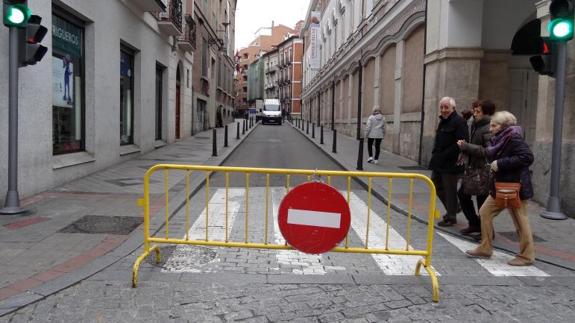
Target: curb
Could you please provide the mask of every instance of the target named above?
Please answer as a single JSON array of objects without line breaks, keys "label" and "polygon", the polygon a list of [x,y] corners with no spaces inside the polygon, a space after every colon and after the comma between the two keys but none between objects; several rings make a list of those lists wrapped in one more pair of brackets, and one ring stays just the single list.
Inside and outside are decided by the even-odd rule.
[{"label": "curb", "polygon": [[[50,281],[21,293],[0,301],[0,317],[4,316],[45,298],[89,278],[113,265],[141,247],[143,244],[142,234],[143,230],[143,224],[142,224],[132,232],[125,241],[116,248],[103,256],[98,258],[74,272],[60,276]],[[246,132],[232,148],[216,157],[211,157],[202,164],[207,165],[222,165],[236,150],[251,133],[258,127],[259,123],[256,123],[252,128],[247,130]],[[176,206],[171,213],[173,217],[185,204],[185,192],[180,192],[174,198],[174,202]],[[190,182],[190,197],[199,191],[205,183],[203,178],[196,178]],[[156,228],[155,232],[159,231],[164,225],[158,222],[163,221],[163,217],[151,217],[157,221],[151,221],[150,226]],[[127,273],[126,278],[129,282],[131,278],[131,273]],[[156,212],[162,213],[163,208]],[[179,182],[173,185],[177,186]],[[182,199],[181,203],[178,199]]]}]

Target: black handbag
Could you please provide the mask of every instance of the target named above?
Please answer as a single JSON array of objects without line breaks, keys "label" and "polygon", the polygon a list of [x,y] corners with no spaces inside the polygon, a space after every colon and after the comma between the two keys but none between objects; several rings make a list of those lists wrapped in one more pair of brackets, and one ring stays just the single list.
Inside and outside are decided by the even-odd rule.
[{"label": "black handbag", "polygon": [[481,168],[472,167],[468,165],[465,170],[462,180],[463,192],[468,195],[486,195],[489,193],[489,189],[491,172],[489,164],[486,164]]}]

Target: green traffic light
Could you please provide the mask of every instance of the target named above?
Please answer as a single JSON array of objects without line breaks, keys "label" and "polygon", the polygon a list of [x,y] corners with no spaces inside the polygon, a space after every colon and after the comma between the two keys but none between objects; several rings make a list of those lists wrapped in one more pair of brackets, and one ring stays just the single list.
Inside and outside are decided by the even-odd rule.
[{"label": "green traffic light", "polygon": [[551,40],[562,41],[570,40],[573,36],[573,20],[569,19],[555,19],[550,22],[549,27],[549,31]]},{"label": "green traffic light", "polygon": [[30,10],[27,6],[19,4],[13,4],[15,5],[4,6],[4,24],[8,26],[17,27],[24,27],[28,21],[31,14]]},{"label": "green traffic light", "polygon": [[22,24],[25,20],[25,15],[23,11],[19,8],[15,7],[10,7],[6,16],[6,19],[11,23],[17,25]]}]

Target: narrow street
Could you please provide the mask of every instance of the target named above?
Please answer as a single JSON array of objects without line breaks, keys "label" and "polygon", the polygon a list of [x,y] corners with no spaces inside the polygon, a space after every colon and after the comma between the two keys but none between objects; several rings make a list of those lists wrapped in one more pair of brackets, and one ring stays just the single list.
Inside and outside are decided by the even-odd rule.
[{"label": "narrow street", "polygon": [[[526,322],[567,320],[573,313],[575,272],[540,262],[530,267],[511,267],[505,263],[512,255],[497,251],[491,260],[476,260],[465,257],[464,250],[472,247],[472,243],[444,233],[437,233],[434,244],[433,265],[440,276],[441,300],[438,304],[431,302],[431,286],[428,276],[414,277],[415,264],[418,257],[406,256],[331,253],[310,255],[290,250],[268,250],[190,246],[162,246],[162,262],[156,265],[150,256],[140,268],[140,284],[136,289],[130,287],[131,266],[140,252],[135,252],[95,275],[71,287],[5,317],[8,322],[46,321],[71,321],[81,317],[86,321],[159,321],[222,322],[227,321],[260,322],[292,321],[314,322],[353,321],[361,322],[397,321],[502,321],[517,320]],[[291,164],[298,168],[319,168],[336,170],[341,168],[289,125],[279,126],[259,125],[227,160],[226,165],[257,167],[280,167]],[[264,241],[265,212],[262,206],[265,198],[265,180],[254,175],[250,183],[249,204],[255,206],[249,214],[249,228],[245,231],[245,183],[242,177],[231,177],[229,192],[229,241],[242,241],[247,231],[249,241]],[[348,236],[350,245],[365,244],[367,194],[362,187],[353,183],[351,195],[352,225]],[[210,182],[210,230],[210,240],[223,240],[225,235],[222,202],[225,192],[223,177],[215,174]],[[282,245],[284,241],[277,225],[277,209],[285,193],[285,178],[279,176],[270,181],[271,209],[268,240]],[[369,239],[370,246],[385,247],[386,205],[373,198]],[[406,216],[391,211],[390,246],[406,245]],[[190,228],[187,233],[190,239],[203,239],[206,209],[192,206]],[[425,242],[426,224],[412,221],[410,246],[421,248]],[[182,210],[176,212],[170,220],[170,236],[186,236]],[[191,198],[190,205],[203,205],[206,191],[200,190]],[[294,147],[304,147],[305,154],[299,153]]]}]

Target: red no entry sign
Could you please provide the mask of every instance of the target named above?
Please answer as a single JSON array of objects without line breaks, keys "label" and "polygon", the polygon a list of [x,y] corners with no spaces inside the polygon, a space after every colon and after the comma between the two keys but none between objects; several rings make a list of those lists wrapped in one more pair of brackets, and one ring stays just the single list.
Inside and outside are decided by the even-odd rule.
[{"label": "red no entry sign", "polygon": [[334,248],[346,235],[350,226],[350,212],[348,203],[345,199],[337,190],[330,186],[319,182],[303,183],[293,188],[284,198],[280,205],[278,215],[279,228],[286,241],[296,249],[306,253],[317,254],[326,252]]}]

